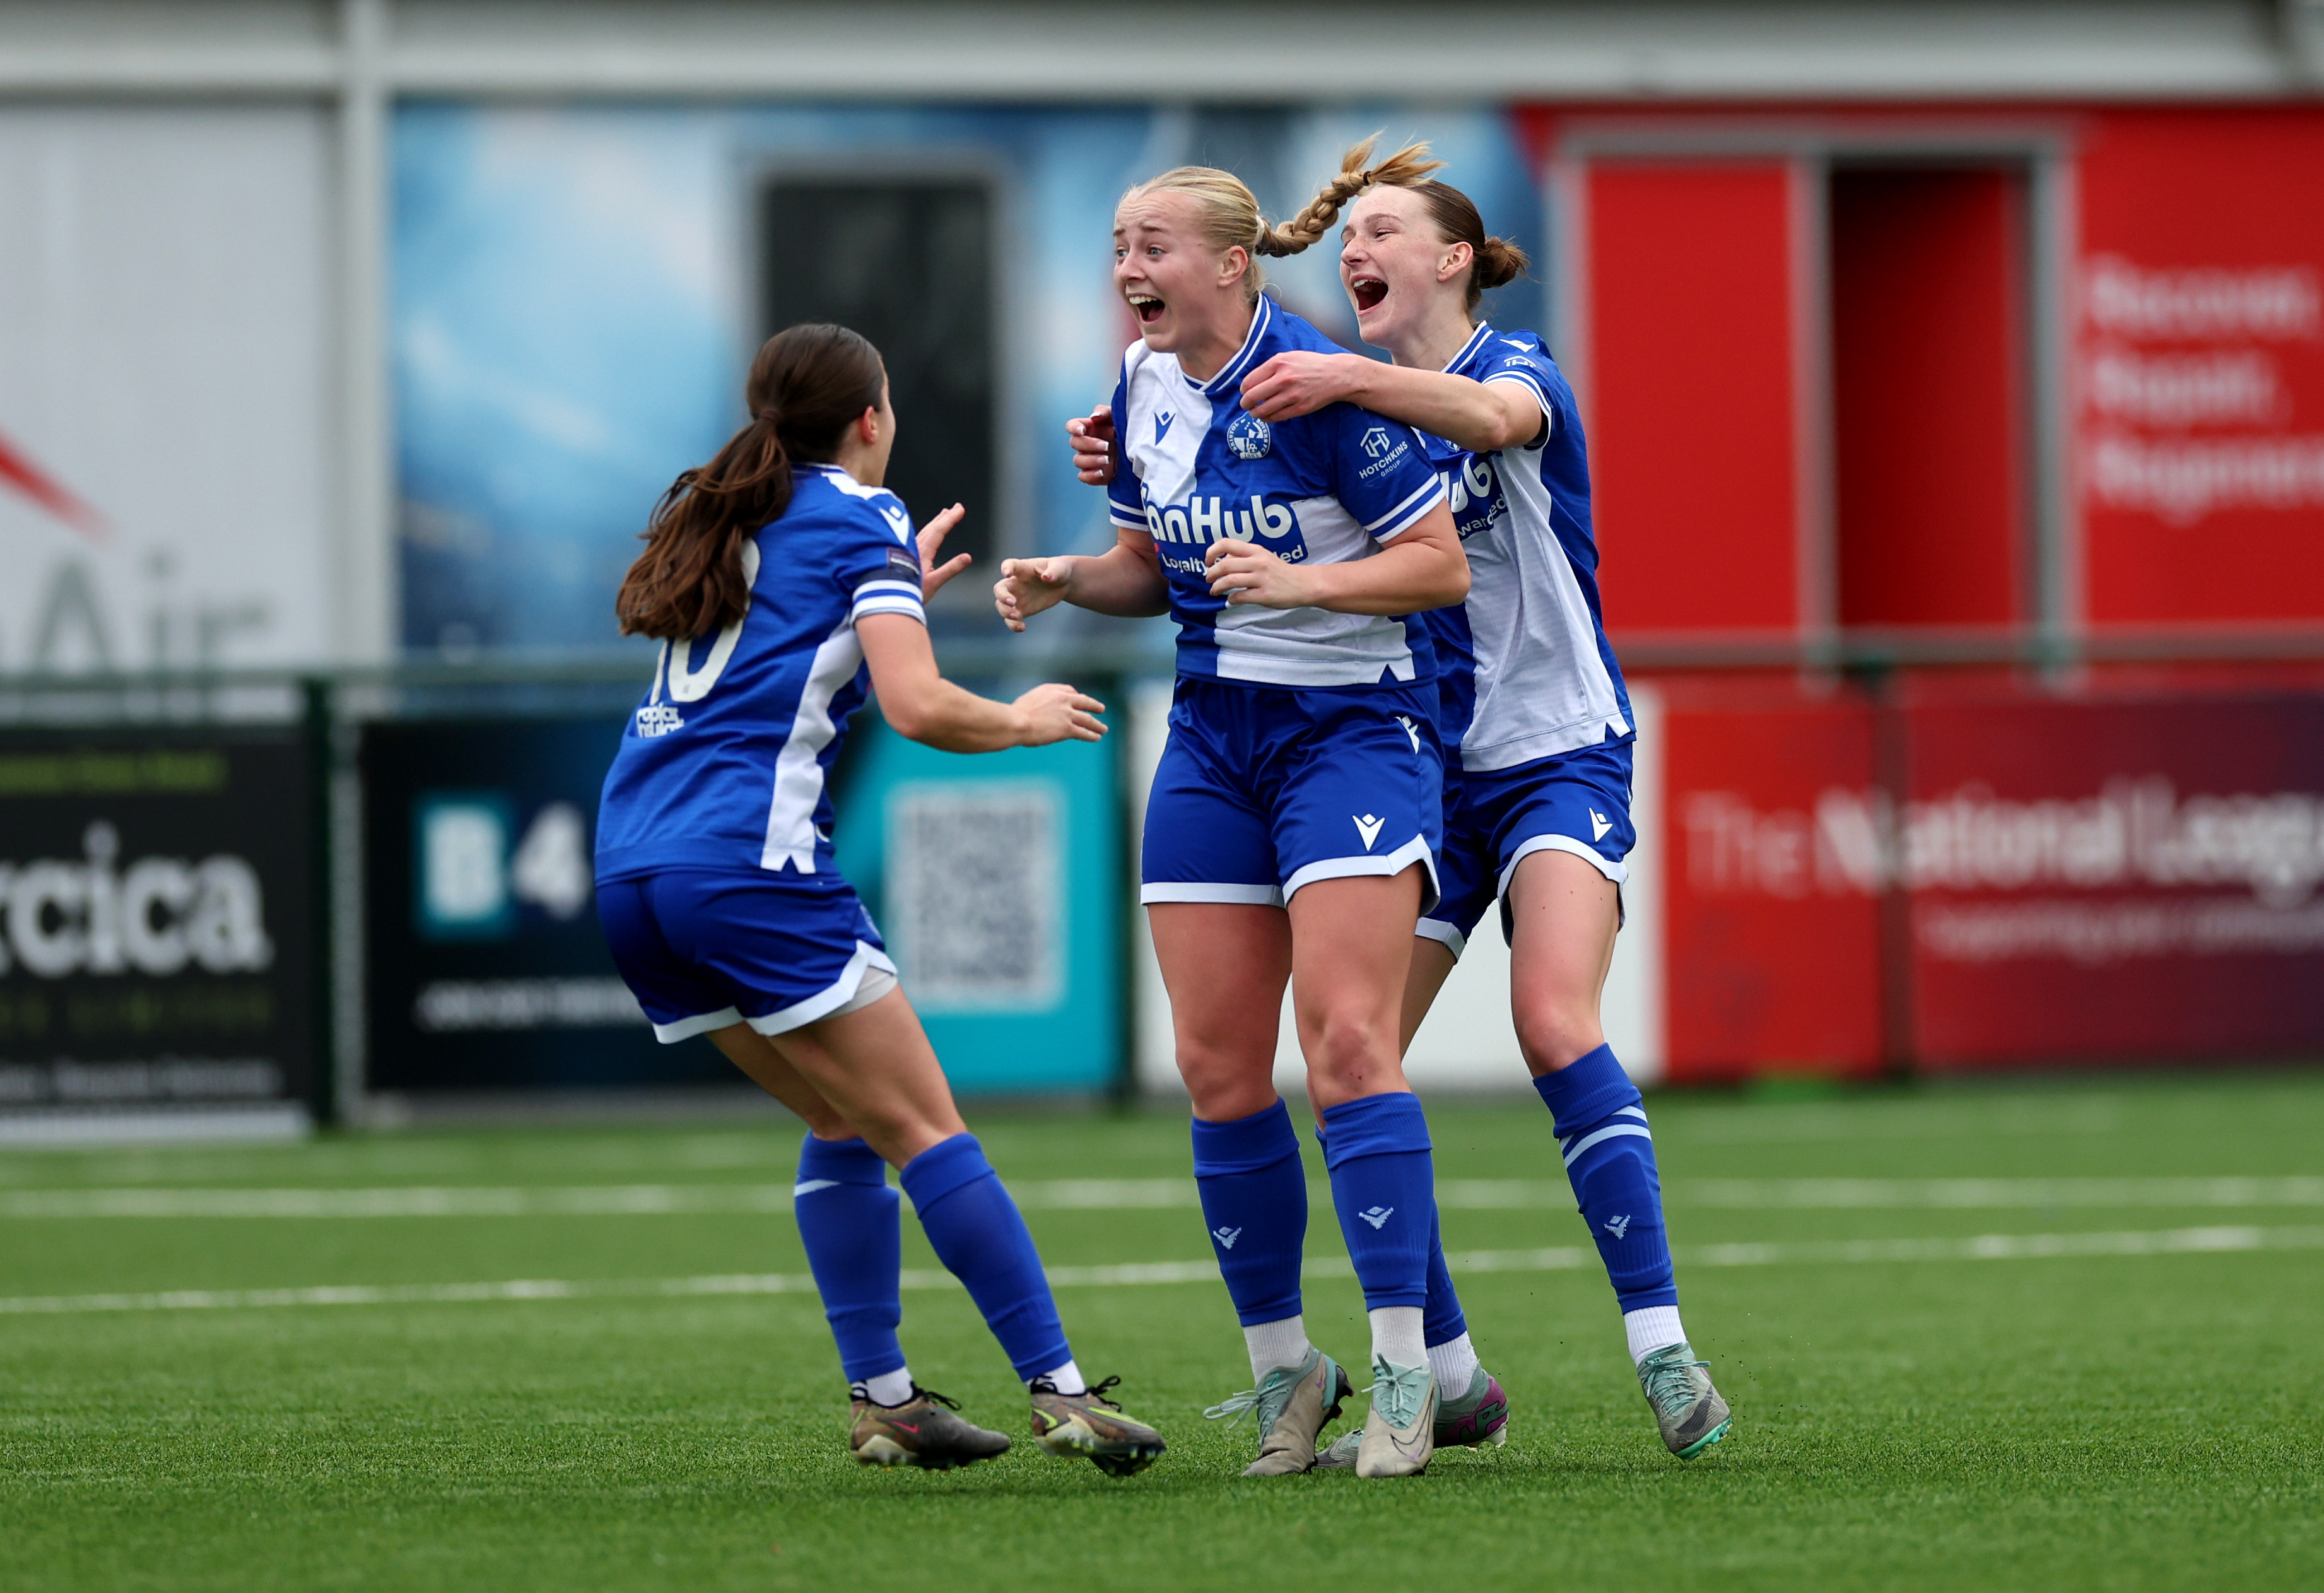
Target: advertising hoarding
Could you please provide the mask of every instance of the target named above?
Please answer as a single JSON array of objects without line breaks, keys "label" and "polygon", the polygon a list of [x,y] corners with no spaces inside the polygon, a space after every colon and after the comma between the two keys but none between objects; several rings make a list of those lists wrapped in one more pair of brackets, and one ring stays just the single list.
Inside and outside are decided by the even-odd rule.
[{"label": "advertising hoarding", "polygon": [[202,732],[0,734],[0,1113],[55,1113],[99,1109],[270,1108],[304,1117],[318,1083],[313,786],[308,748],[293,732]]}]

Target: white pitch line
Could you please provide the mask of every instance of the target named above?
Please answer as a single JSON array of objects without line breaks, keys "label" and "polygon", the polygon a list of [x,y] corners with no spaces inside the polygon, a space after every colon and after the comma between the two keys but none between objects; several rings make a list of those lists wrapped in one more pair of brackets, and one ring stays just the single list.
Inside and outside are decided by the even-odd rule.
[{"label": "white pitch line", "polygon": [[[789,1185],[709,1183],[558,1186],[420,1186],[363,1188],[118,1188],[0,1192],[0,1218],[32,1220],[115,1219],[329,1219],[760,1214],[788,1212],[793,1201]],[[1748,1209],[2047,1209],[2074,1207],[2222,1208],[2324,1206],[2324,1176],[2166,1178],[1691,1180],[1675,1186],[1674,1206]],[[1194,1209],[1200,1202],[1192,1180],[1161,1179],[1027,1181],[1010,1187],[1026,1210]],[[1563,1180],[1446,1180],[1437,1186],[1438,1205],[1445,1210],[1570,1210],[1573,1196]],[[1329,1185],[1311,1185],[1311,1202],[1328,1207]]]},{"label": "white pitch line", "polygon": [[[525,1280],[440,1285],[345,1285],[228,1291],[207,1290],[0,1298],[0,1315],[45,1315],[317,1306],[812,1294],[813,1277],[801,1275],[715,1275],[659,1280]],[[2324,1227],[2271,1229],[2238,1226],[2145,1231],[1978,1236],[1972,1238],[1716,1245],[1682,1248],[1674,1257],[1680,1266],[1817,1266],[2156,1256],[2279,1249],[2324,1249]],[[1048,1268],[1048,1278],[1058,1288],[1200,1284],[1218,1276],[1210,1260]],[[1447,1257],[1455,1273],[1523,1272],[1583,1269],[1598,1264],[1597,1254],[1576,1247],[1471,1252]],[[943,1271],[911,1268],[899,1276],[904,1291],[958,1289],[958,1282]],[[1315,1257],[1302,1264],[1305,1278],[1346,1277],[1353,1271],[1344,1257]]]},{"label": "white pitch line", "polygon": [[1741,1208],[1839,1208],[2034,1209],[2089,1206],[2217,1207],[2324,1206],[2324,1176],[2190,1177],[1886,1180],[1882,1179],[1691,1180],[1677,1186],[1681,1199],[1687,1205]]}]

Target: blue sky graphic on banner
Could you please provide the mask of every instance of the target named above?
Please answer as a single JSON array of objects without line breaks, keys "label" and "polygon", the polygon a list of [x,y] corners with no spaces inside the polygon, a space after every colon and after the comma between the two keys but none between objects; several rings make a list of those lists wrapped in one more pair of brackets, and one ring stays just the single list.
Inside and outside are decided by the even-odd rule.
[{"label": "blue sky graphic on banner", "polygon": [[[1002,253],[1001,427],[1004,552],[1096,549],[1109,542],[1102,498],[1074,480],[1061,444],[1063,421],[1108,395],[1130,326],[1109,283],[1111,207],[1130,181],[1189,160],[1226,166],[1246,177],[1272,216],[1297,207],[1335,168],[1342,147],[1373,130],[1431,139],[1495,229],[1544,257],[1541,201],[1508,117],[1495,111],[795,108],[503,107],[421,102],[400,107],[395,124],[392,351],[401,502],[402,642],[409,650],[570,649],[617,646],[611,601],[650,507],[678,471],[706,459],[741,421],[740,381],[760,335],[752,270],[756,183],[785,161],[894,172],[931,159],[973,161],[998,175],[1003,227],[1022,244]],[[1268,267],[1284,301],[1351,344],[1353,327],[1328,244]],[[1487,309],[1504,324],[1542,326],[1546,286],[1537,280],[1495,294]]]}]

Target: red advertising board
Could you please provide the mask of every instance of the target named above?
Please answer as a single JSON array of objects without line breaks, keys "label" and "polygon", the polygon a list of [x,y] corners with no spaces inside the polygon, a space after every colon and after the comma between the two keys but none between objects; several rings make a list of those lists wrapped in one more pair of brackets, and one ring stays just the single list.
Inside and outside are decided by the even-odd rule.
[{"label": "red advertising board", "polygon": [[1668,1078],[1697,1082],[1773,1072],[1869,1073],[1892,1061],[1931,1072],[2314,1054],[2324,1046],[2324,695],[2312,691],[2045,694],[2034,687],[1990,683],[1911,686],[1889,701],[1794,686],[1664,684],[1664,1029]]},{"label": "red advertising board", "polygon": [[2324,111],[2301,106],[2257,109],[2108,110],[2088,119],[2080,149],[2080,272],[2077,283],[2076,427],[2087,618],[2095,626],[2166,627],[2324,618]]},{"label": "red advertising board", "polygon": [[2083,700],[2019,697],[1912,703],[1906,713],[1910,796],[1895,824],[1890,861],[1908,893],[1914,1047],[1919,1066],[1938,1071],[2035,1064],[2265,1055],[2324,1047],[2324,695],[2181,696]]},{"label": "red advertising board", "polygon": [[1809,695],[1790,683],[1729,686],[1663,682],[1665,1043],[1667,1076],[1674,1082],[1707,1082],[1771,1071],[1858,1074],[1877,1071],[1881,1059],[1879,905],[1835,847],[1860,847],[1860,835],[1826,835],[1822,812],[1831,793],[1861,794],[1874,784],[1874,714],[1859,697]]}]

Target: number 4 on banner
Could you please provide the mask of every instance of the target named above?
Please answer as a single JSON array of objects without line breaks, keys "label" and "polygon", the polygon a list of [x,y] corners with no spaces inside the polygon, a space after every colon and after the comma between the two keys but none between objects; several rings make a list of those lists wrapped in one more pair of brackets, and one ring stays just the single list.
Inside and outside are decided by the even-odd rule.
[{"label": "number 4 on banner", "polygon": [[584,818],[575,805],[558,801],[542,808],[528,828],[512,861],[512,882],[517,899],[536,905],[558,919],[572,919],[588,902],[593,887],[593,870]]}]

